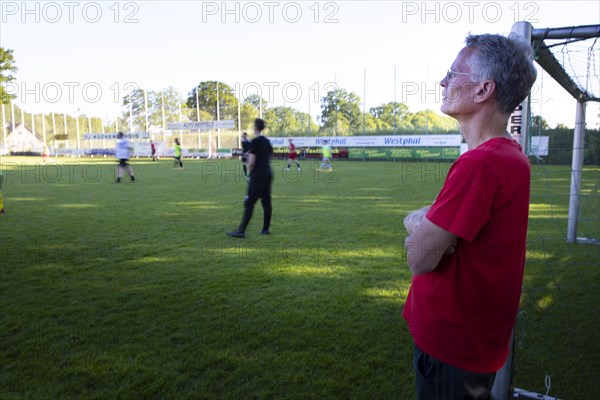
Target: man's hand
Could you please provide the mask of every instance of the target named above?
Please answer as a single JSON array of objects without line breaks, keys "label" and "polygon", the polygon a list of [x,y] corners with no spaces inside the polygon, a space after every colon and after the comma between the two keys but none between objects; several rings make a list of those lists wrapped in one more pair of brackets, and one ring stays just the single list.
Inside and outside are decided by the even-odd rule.
[{"label": "man's hand", "polygon": [[407,260],[409,267],[414,274],[424,274],[433,271],[438,265],[443,255],[454,253],[457,241],[457,236],[436,225],[425,217],[423,217],[416,230],[409,236],[405,239],[405,245],[407,252]]},{"label": "man's hand", "polygon": [[420,209],[414,211],[409,214],[404,220],[404,225],[409,235],[412,235],[416,230],[424,217],[429,210],[431,206],[427,206]]},{"label": "man's hand", "polygon": [[454,241],[446,250],[444,254],[446,255],[450,255],[454,253],[455,253],[457,244],[457,240],[454,240]]}]

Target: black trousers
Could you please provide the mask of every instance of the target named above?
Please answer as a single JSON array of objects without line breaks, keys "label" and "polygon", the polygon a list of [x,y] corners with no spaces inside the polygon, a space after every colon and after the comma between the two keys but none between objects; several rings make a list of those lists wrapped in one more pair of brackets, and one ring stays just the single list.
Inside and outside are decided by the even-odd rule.
[{"label": "black trousers", "polygon": [[269,230],[272,213],[271,198],[272,175],[269,169],[269,173],[265,173],[259,174],[253,173],[250,179],[248,189],[248,193],[245,199],[244,206],[244,213],[238,231],[245,232],[247,226],[252,216],[255,203],[256,203],[260,197],[264,213],[263,224],[263,230]]},{"label": "black trousers", "polygon": [[416,382],[417,400],[489,400],[496,373],[475,373],[451,366],[432,357],[415,346],[413,364],[416,376]]}]

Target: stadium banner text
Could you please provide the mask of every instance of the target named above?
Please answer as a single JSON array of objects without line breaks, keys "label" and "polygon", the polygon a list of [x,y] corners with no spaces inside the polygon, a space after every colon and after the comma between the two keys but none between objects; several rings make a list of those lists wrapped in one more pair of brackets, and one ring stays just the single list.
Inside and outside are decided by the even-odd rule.
[{"label": "stadium banner text", "polygon": [[348,148],[348,158],[353,159],[390,159],[394,158],[399,159],[429,159],[452,160],[456,159],[460,154],[460,149],[457,147],[446,147],[439,148],[434,148],[352,148]]},{"label": "stadium banner text", "polygon": [[459,148],[461,141],[461,135],[394,135],[390,136],[351,136],[311,137],[269,137],[272,147],[287,147],[289,143],[289,138],[298,147],[316,147],[324,145],[323,141],[327,141],[327,145],[334,147],[455,147]]},{"label": "stadium banner text", "polygon": [[[100,140],[104,139],[111,140],[117,140],[117,133],[92,133],[90,134],[83,134],[82,136],[83,140]],[[132,133],[124,133],[124,137],[130,140],[139,139],[148,139],[150,136],[148,132],[136,132]]]},{"label": "stadium banner text", "polygon": [[166,127],[170,130],[200,130],[223,129],[235,129],[235,120],[223,120],[221,121],[208,121],[186,122],[168,122]]}]

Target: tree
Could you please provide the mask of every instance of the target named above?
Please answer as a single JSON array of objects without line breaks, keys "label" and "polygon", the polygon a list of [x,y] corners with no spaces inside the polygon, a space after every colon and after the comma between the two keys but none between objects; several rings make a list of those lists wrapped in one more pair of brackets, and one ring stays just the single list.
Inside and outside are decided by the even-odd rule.
[{"label": "tree", "polygon": [[374,116],[370,113],[365,113],[364,116],[365,131],[368,132],[372,132],[378,130],[377,121]]},{"label": "tree", "polygon": [[[134,90],[123,98],[123,103],[124,109],[123,114],[126,119],[129,129],[135,131],[143,131],[148,132],[150,129],[150,123],[151,117],[156,111],[156,92],[147,91],[141,89]],[[148,123],[148,127],[146,124],[146,103],[147,101]]]},{"label": "tree", "polygon": [[320,119],[323,131],[339,135],[349,135],[352,131],[357,132],[362,129],[362,114],[360,110],[360,98],[355,93],[346,91],[345,89],[338,89],[328,92],[321,100],[321,114]]},{"label": "tree", "polygon": [[[190,111],[187,107],[186,103],[182,101],[180,94],[173,86],[170,86],[157,93],[152,97],[156,99],[156,120],[153,120],[152,124],[162,128],[163,124],[162,118],[163,108],[163,100],[164,102],[164,121],[165,129],[169,122],[179,122],[179,114],[180,106],[181,104],[182,117],[182,121],[193,120],[191,121],[196,121],[195,109]],[[203,116],[201,115],[201,121]]]},{"label": "tree", "polygon": [[259,112],[251,103],[244,101],[241,105],[240,110],[241,116],[240,121],[241,119],[241,131],[248,131],[252,132],[253,128],[253,123],[255,119],[259,117]]},{"label": "tree", "polygon": [[274,107],[266,110],[263,115],[270,135],[287,134],[300,134],[298,133],[306,134],[308,130],[308,125],[310,124],[311,132],[318,132],[318,127],[311,118],[309,114],[298,111],[290,107]]},{"label": "tree", "polygon": [[[234,93],[234,89],[222,82],[214,81],[204,81],[199,83],[197,87],[193,88],[188,94],[187,105],[195,117],[196,103],[196,99],[198,98],[199,109],[210,114],[215,121],[217,118],[217,96],[219,101],[219,115],[221,120],[228,119],[234,119],[237,115],[237,105],[238,101]],[[217,94],[217,87],[218,89],[218,97]],[[199,96],[196,95],[197,91]]]},{"label": "tree", "polygon": [[[180,95],[174,87],[170,86],[165,89],[160,91],[147,91],[144,95],[144,89],[139,89],[135,90],[123,98],[123,107],[122,120],[119,118],[119,127],[124,130],[143,131],[149,132],[163,129],[163,121],[165,128],[169,122],[180,122],[179,112],[181,107],[182,121],[186,122],[190,120],[196,121],[196,110],[188,110],[186,103],[182,103]],[[201,110],[200,119],[202,120],[213,119],[209,115]],[[146,126],[146,103],[147,101],[148,119],[148,126]],[[164,122],[163,119],[163,101],[164,103]]]},{"label": "tree", "polygon": [[[300,125],[299,131],[308,133],[315,134],[318,132],[319,128],[315,122],[310,114],[294,110],[296,119],[297,119]],[[308,129],[310,125],[310,130]]]},{"label": "tree", "polygon": [[445,132],[454,130],[458,130],[458,124],[453,118],[445,116],[441,116],[430,110],[426,111],[420,111],[413,114],[408,114],[406,118],[411,124],[415,130],[436,131],[443,131]]},{"label": "tree", "polygon": [[538,115],[533,115],[531,121],[531,127],[532,131],[545,130],[549,129],[549,125],[546,120],[542,117]]},{"label": "tree", "polygon": [[407,105],[403,103],[399,103],[389,102],[376,107],[371,108],[369,112],[374,118],[377,130],[393,130],[395,125],[397,128],[401,126],[400,122],[404,120],[409,114],[409,109]]},{"label": "tree", "polygon": [[257,94],[253,94],[251,95],[247,96],[243,103],[247,103],[251,105],[258,111],[263,110],[263,112],[267,109],[268,105],[268,102]]},{"label": "tree", "polygon": [[284,133],[288,131],[300,131],[301,125],[296,116],[293,109],[289,107],[284,107],[278,106],[266,110],[263,115],[270,134]]},{"label": "tree", "polygon": [[12,98],[15,98],[15,95],[11,95],[6,92],[4,88],[6,84],[15,80],[16,78],[13,74],[18,71],[14,63],[13,50],[0,47],[0,104],[9,104]]}]

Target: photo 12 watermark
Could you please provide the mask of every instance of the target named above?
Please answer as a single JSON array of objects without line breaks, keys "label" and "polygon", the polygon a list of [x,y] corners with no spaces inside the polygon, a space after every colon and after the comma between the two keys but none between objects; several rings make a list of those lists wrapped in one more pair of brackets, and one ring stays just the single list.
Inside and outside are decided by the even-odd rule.
[{"label": "photo 12 watermark", "polygon": [[85,263],[93,261],[120,262],[124,260],[124,252],[126,247],[117,244],[113,245],[102,245],[95,243],[73,243],[39,244],[35,243],[27,244],[18,244],[7,242],[0,243],[0,260],[7,263],[25,265],[32,265],[42,263],[46,264],[58,262],[59,263]]},{"label": "photo 12 watermark", "polygon": [[17,22],[22,24],[33,23],[46,23],[50,24],[65,23],[85,23],[96,24],[102,22],[111,22],[117,24],[134,24],[139,23],[139,14],[140,8],[139,3],[130,1],[96,2],[65,1],[61,2],[49,1],[1,1],[0,6],[1,20],[3,24]]},{"label": "photo 12 watermark", "polygon": [[215,262],[220,262],[250,264],[254,264],[262,262],[276,262],[285,263],[289,265],[299,264],[312,265],[320,267],[327,266],[336,261],[333,255],[338,249],[332,245],[328,245],[312,241],[304,243],[293,243],[276,245],[272,244],[266,244],[249,247],[243,244],[232,244],[220,242],[207,242],[199,244],[199,258],[203,265],[212,264]]},{"label": "photo 12 watermark", "polygon": [[92,81],[84,82],[69,81],[57,82],[27,82],[3,82],[2,86],[4,90],[9,96],[13,96],[22,104],[34,104],[47,103],[54,104],[59,103],[80,104],[84,103],[93,104],[104,102],[106,98],[119,105],[125,94],[131,93],[140,89],[138,84],[134,82],[113,82],[107,85]]},{"label": "photo 12 watermark", "polygon": [[220,2],[201,2],[201,23],[246,23],[250,24],[265,23],[289,23],[294,24],[304,21],[320,24],[334,24],[339,23],[340,4],[336,2],[290,2],[268,1],[263,2],[243,1],[224,1]]},{"label": "photo 12 watermark", "polygon": [[455,1],[402,1],[401,19],[402,23],[414,22],[427,23],[469,23],[484,22],[493,24],[500,23],[508,18],[514,22],[521,21],[526,21],[531,23],[535,23],[539,22],[537,18],[540,8],[538,2],[498,1],[463,1],[459,2]]},{"label": "photo 12 watermark", "polygon": [[[400,83],[400,103],[412,103],[419,102],[423,104],[431,103],[434,104],[441,104],[442,100],[451,103],[461,100],[465,90],[472,90],[473,88],[469,86],[465,86],[453,83],[449,83],[444,87],[441,86],[440,81],[429,80],[431,81],[408,81]],[[539,103],[538,95],[541,90],[541,85],[535,82],[530,91],[531,104]],[[442,96],[444,91],[446,91],[446,97]],[[451,88],[454,90],[449,90]]]},{"label": "photo 12 watermark", "polygon": [[330,92],[334,92],[340,89],[337,83],[329,81],[324,83],[318,82],[313,82],[309,84],[303,84],[293,81],[281,82],[273,81],[257,82],[254,81],[250,82],[235,82],[234,89],[238,95],[239,99],[243,100],[253,96],[257,96],[269,103],[281,102],[282,101],[287,104],[295,104],[301,101],[307,95],[310,102],[315,103],[320,103],[321,99]]},{"label": "photo 12 watermark", "polygon": [[[80,182],[95,183],[103,182],[103,178],[110,179],[115,176],[117,164],[95,163],[58,163],[54,162],[48,163],[25,163],[3,162],[2,166],[4,182],[8,183],[12,181],[16,181],[22,184],[36,184],[40,183],[55,184],[75,184]],[[135,175],[138,173],[138,169],[135,165],[131,164]]]},{"label": "photo 12 watermark", "polygon": [[[271,164],[272,175],[277,183],[289,184],[298,183],[302,181],[317,183],[334,184],[340,182],[340,170],[339,163],[331,162],[331,170],[324,171],[319,168],[319,161],[310,160],[302,161],[305,169],[287,168],[288,164],[286,160],[273,160]],[[236,184],[244,180],[251,179],[251,175],[245,176],[242,163],[233,163],[226,161],[208,161],[200,164],[200,175],[199,182],[204,184],[217,182],[223,184],[229,183]]]}]

